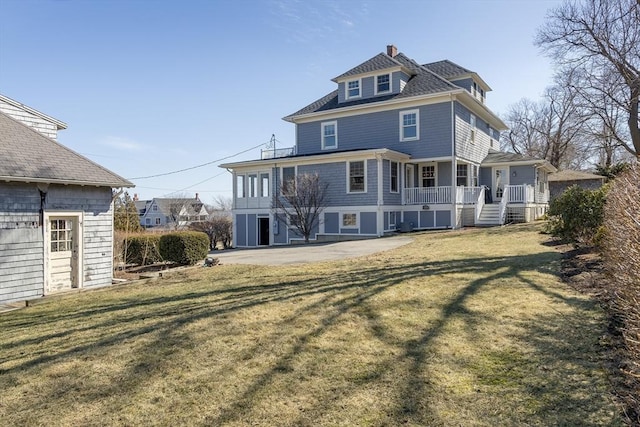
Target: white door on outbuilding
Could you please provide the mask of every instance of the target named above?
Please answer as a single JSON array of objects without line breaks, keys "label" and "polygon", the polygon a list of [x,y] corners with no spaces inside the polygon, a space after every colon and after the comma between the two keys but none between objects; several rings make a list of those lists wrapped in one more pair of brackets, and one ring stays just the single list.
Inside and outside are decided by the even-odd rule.
[{"label": "white door on outbuilding", "polygon": [[48,254],[47,261],[47,293],[68,290],[79,287],[80,258],[81,238],[80,227],[81,223],[78,215],[71,215],[57,216],[49,215],[46,222],[47,226],[46,239],[45,243]]}]

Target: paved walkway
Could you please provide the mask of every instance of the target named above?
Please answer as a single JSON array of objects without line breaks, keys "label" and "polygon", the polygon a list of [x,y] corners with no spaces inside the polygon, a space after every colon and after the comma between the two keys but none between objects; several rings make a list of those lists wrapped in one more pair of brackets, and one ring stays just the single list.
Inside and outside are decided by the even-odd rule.
[{"label": "paved walkway", "polygon": [[327,243],[318,244],[312,243],[307,245],[277,246],[248,249],[232,249],[221,251],[212,251],[209,256],[220,259],[221,264],[287,265],[292,264],[302,264],[358,257],[392,249],[410,243],[413,239],[407,236],[394,236],[381,238],[362,240]]}]

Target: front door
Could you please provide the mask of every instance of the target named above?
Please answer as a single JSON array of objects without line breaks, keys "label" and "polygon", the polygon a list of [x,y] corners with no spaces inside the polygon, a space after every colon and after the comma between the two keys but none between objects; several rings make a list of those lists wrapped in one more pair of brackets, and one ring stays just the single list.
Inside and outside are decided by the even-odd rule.
[{"label": "front door", "polygon": [[492,196],[495,201],[501,201],[504,191],[506,185],[508,185],[509,179],[508,168],[504,167],[493,167],[493,180],[492,184],[493,192]]},{"label": "front door", "polygon": [[48,290],[51,292],[66,290],[78,287],[78,236],[77,229],[78,223],[77,218],[71,217],[49,217],[49,260],[48,264],[49,276]]},{"label": "front door", "polygon": [[269,217],[258,217],[258,245],[263,246],[269,246],[269,231],[270,233],[269,224]]}]

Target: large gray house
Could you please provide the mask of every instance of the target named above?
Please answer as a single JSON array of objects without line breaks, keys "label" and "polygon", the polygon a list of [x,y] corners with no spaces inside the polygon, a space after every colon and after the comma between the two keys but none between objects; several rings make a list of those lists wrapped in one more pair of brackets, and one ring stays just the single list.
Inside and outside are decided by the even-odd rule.
[{"label": "large gray house", "polygon": [[66,128],[66,124],[0,94],[0,197],[0,302],[4,303],[31,299],[56,292],[77,288],[92,288],[111,284],[113,269],[113,188],[133,187],[132,183],[56,142],[57,130]]},{"label": "large gray house", "polygon": [[328,186],[327,203],[319,225],[311,237],[317,239],[334,239],[381,236],[396,230],[454,228],[470,225],[495,225],[507,222],[534,220],[546,211],[549,196],[547,176],[556,169],[546,161],[498,151],[499,133],[507,127],[485,104],[490,87],[478,74],[447,60],[421,65],[388,45],[386,53],[381,53],[334,78],[335,90],[283,119],[296,125],[296,145],[290,148],[263,151],[260,159],[220,165],[233,173],[233,201],[234,245],[241,247],[290,243],[301,237],[272,211],[273,200],[282,183],[299,174],[316,173]]}]

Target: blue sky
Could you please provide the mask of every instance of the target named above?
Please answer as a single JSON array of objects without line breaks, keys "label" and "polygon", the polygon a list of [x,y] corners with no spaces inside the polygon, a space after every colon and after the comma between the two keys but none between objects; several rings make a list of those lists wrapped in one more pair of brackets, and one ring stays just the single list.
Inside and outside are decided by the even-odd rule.
[{"label": "blue sky", "polygon": [[[310,0],[60,1],[0,0],[0,93],[67,123],[69,128],[59,133],[58,141],[126,178],[154,175],[212,162],[209,166],[154,179],[132,179],[140,198],[161,197],[175,191],[191,194],[198,192],[203,202],[210,203],[216,195],[231,196],[231,176],[214,162],[269,141],[274,133],[280,147],[294,146],[294,125],[280,120],[334,89],[332,78],[385,50],[387,44],[395,44],[399,50],[422,64],[447,58],[478,73],[494,90],[488,94],[487,105],[499,114],[522,97],[536,99],[551,80],[551,63],[531,44],[536,30],[543,22],[547,10],[560,4],[560,0],[348,0],[320,1]],[[258,159],[260,147],[225,161]]]}]

